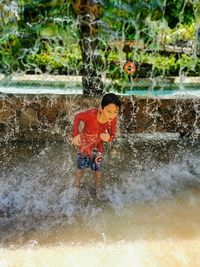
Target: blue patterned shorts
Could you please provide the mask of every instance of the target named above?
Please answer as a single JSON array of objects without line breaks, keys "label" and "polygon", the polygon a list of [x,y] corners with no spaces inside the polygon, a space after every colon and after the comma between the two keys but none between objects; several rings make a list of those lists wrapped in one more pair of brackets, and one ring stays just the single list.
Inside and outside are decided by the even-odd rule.
[{"label": "blue patterned shorts", "polygon": [[94,171],[101,171],[102,169],[102,153],[100,153],[97,149],[93,149],[92,156],[86,155],[82,153],[79,152],[77,155],[77,165],[78,169],[81,169],[90,168]]}]

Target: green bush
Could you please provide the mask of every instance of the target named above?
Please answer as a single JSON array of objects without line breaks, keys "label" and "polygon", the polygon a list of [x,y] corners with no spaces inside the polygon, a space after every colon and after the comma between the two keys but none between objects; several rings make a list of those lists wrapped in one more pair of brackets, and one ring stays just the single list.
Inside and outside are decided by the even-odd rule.
[{"label": "green bush", "polygon": [[18,70],[21,66],[20,55],[21,54],[20,52],[21,46],[20,41],[17,35],[12,33],[8,33],[7,35],[3,36],[0,40],[0,64],[2,72],[6,74],[9,74]]},{"label": "green bush", "polygon": [[[185,54],[183,54],[180,59],[177,60],[177,63],[181,72],[186,72],[184,73],[191,71],[197,71],[196,66],[199,61],[197,57],[192,56],[192,57]],[[200,74],[199,72],[198,74]]]},{"label": "green bush", "polygon": [[73,53],[66,53],[66,52],[61,54],[58,52],[53,52],[49,53],[47,52],[43,52],[40,54],[29,54],[27,57],[27,64],[31,69],[35,69],[39,68],[43,72],[47,71],[51,73],[55,72],[59,74],[72,74],[80,71],[81,65],[81,57]]}]

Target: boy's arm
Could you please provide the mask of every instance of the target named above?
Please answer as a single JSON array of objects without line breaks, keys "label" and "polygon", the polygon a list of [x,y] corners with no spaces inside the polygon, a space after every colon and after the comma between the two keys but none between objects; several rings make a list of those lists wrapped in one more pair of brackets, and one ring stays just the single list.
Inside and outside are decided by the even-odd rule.
[{"label": "boy's arm", "polygon": [[79,134],[79,126],[80,122],[85,120],[87,116],[86,117],[86,112],[79,112],[81,113],[77,113],[74,118],[73,127],[73,131],[72,136],[73,138]]},{"label": "boy's arm", "polygon": [[100,138],[105,142],[110,142],[115,138],[116,132],[116,120],[117,119],[113,120],[109,126],[106,131],[106,133],[102,133],[100,134]]},{"label": "boy's arm", "polygon": [[108,132],[110,136],[110,138],[108,142],[110,142],[115,138],[116,134],[116,127],[117,121],[115,118],[111,123],[110,127],[108,128]]}]

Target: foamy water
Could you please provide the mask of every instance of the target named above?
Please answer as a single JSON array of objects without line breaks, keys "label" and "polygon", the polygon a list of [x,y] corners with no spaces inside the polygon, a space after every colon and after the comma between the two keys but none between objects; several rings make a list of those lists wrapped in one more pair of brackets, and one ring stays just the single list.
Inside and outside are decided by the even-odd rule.
[{"label": "foamy water", "polygon": [[1,147],[0,213],[0,231],[1,237],[0,260],[0,266],[96,266],[198,266],[199,259],[200,231],[200,215],[199,211],[200,199],[200,157],[197,140],[191,143],[178,140],[122,140],[110,147],[106,148],[103,186],[101,199],[97,199],[94,193],[94,180],[91,172],[86,172],[81,190],[73,189],[75,151],[67,144],[56,143],[36,144],[11,144]]},{"label": "foamy water", "polygon": [[94,218],[91,220],[89,229],[81,229],[80,225],[69,231],[67,229],[60,231],[58,229],[48,236],[45,244],[40,244],[41,233],[27,235],[27,242],[23,244],[13,244],[6,248],[0,248],[0,266],[53,266],[128,266],[192,266],[198,266],[200,258],[199,251],[200,241],[199,218],[200,191],[192,190],[187,192],[176,200],[174,199],[150,208],[147,204],[129,207],[130,209],[123,212],[120,216],[113,212],[109,212],[99,215],[95,224]]}]

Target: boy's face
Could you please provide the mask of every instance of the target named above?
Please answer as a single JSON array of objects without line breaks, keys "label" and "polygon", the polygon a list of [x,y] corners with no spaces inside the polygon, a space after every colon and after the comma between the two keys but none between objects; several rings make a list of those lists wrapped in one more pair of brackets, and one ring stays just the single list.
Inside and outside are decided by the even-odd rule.
[{"label": "boy's face", "polygon": [[119,107],[114,104],[110,104],[106,105],[102,110],[101,108],[102,114],[103,116],[106,121],[110,122],[117,116],[119,109]]}]

